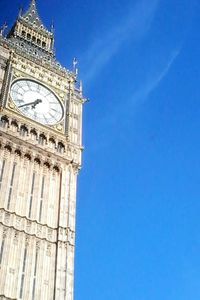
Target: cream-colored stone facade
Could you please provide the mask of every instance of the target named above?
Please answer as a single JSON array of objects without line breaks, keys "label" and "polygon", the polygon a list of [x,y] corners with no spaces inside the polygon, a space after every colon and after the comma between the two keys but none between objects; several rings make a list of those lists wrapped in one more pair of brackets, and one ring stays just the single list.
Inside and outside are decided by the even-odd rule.
[{"label": "cream-colored stone facade", "polygon": [[[1,36],[0,41],[0,184],[0,299],[47,300],[73,300],[74,264],[75,229],[77,175],[81,165],[82,139],[82,106],[84,102],[81,89],[76,87],[76,75],[71,72],[21,51],[10,43],[8,39]],[[10,97],[10,89],[13,82],[21,78],[32,79],[43,84],[53,91],[62,103],[65,112],[64,117],[60,122],[53,126],[46,126],[38,123],[22,115]],[[25,27],[19,22],[17,26],[19,30],[24,31]],[[33,0],[30,4],[35,5]]]}]

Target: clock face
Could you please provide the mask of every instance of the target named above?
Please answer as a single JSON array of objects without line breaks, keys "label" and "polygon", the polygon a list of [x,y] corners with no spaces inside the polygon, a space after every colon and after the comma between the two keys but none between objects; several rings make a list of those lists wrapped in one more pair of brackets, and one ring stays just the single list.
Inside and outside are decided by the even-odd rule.
[{"label": "clock face", "polygon": [[63,117],[64,112],[63,107],[59,100],[51,90],[39,83],[35,81],[27,79],[22,79],[14,82],[11,87],[11,97],[15,104],[22,114],[36,121],[45,125],[53,125],[59,122]]}]

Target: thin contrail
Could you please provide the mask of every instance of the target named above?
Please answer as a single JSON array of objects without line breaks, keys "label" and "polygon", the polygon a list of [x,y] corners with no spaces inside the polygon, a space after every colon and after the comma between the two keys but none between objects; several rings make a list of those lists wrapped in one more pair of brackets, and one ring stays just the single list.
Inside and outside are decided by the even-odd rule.
[{"label": "thin contrail", "polygon": [[112,28],[103,36],[95,41],[93,45],[90,46],[88,51],[82,60],[85,62],[85,70],[87,70],[85,73],[84,80],[88,81],[98,75],[103,67],[104,67],[119,50],[127,40],[133,40],[137,41],[142,39],[148,31],[150,27],[156,11],[158,4],[159,0],[151,0],[153,1],[145,0],[140,0],[130,11],[123,19],[119,21],[119,24],[114,24]]}]

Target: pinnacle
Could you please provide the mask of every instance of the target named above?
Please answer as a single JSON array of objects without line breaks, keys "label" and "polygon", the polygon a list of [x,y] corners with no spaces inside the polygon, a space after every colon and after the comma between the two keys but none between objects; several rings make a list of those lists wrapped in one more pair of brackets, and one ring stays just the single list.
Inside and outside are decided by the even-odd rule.
[{"label": "pinnacle", "polygon": [[29,7],[33,7],[31,8],[36,7],[36,0],[31,0]]},{"label": "pinnacle", "polygon": [[31,13],[32,11],[32,13],[36,12],[37,14],[36,1],[37,0],[31,0],[28,11]]}]

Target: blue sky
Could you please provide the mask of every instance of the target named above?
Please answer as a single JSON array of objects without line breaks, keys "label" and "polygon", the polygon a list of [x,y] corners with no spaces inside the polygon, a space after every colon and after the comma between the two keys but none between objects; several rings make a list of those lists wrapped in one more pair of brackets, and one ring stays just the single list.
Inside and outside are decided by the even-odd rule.
[{"label": "blue sky", "polygon": [[[57,57],[63,65],[70,68],[73,57],[77,57],[79,62],[79,77],[83,80],[84,94],[91,99],[85,106],[84,112],[83,141],[85,148],[83,155],[83,166],[79,178],[77,206],[77,227],[75,275],[75,300],[200,300],[200,61],[199,57],[200,41],[200,4],[198,0],[148,0],[130,1],[80,0],[74,1],[56,0],[38,1],[38,9],[43,20],[47,26],[54,19],[56,31],[56,49]],[[5,0],[0,1],[0,18],[1,24],[5,20],[11,25],[14,20],[21,0],[9,2]],[[23,0],[22,4],[27,8],[27,1]]]}]

